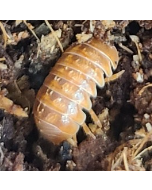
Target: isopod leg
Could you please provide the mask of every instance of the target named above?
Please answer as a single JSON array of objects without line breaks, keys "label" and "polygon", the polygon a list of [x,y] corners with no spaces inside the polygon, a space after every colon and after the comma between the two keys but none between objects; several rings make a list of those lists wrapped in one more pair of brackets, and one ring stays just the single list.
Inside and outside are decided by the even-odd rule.
[{"label": "isopod leg", "polygon": [[86,124],[87,123],[83,123],[82,125],[84,132],[88,135],[89,135],[94,139],[96,139],[95,135],[91,132],[89,128]]},{"label": "isopod leg", "polygon": [[72,138],[67,139],[67,140],[73,147],[77,147],[77,139],[75,134]]},{"label": "isopod leg", "polygon": [[120,76],[121,78],[121,75],[126,71],[124,70],[123,70],[119,72],[115,74],[114,73],[111,77],[107,77],[103,80],[105,80],[105,82],[110,82],[115,80],[119,78]]},{"label": "isopod leg", "polygon": [[101,128],[102,128],[102,125],[99,119],[95,113],[91,108],[89,112],[94,123]]}]

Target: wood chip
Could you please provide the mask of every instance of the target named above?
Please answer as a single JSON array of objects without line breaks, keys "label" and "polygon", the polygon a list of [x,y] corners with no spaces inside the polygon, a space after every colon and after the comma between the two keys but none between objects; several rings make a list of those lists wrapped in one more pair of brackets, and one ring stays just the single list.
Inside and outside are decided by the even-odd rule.
[{"label": "wood chip", "polygon": [[8,99],[9,98],[2,96],[4,95],[0,95],[0,109],[3,109],[7,112],[14,115],[21,117],[28,117],[27,113],[18,105],[15,105],[12,100]]}]

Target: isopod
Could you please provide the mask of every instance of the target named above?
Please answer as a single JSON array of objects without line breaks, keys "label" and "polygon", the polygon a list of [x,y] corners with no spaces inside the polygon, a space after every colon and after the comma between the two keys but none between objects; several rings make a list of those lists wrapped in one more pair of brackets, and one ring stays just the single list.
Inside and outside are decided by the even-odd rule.
[{"label": "isopod", "polygon": [[33,111],[35,120],[37,127],[42,135],[47,139],[55,144],[60,144],[62,141],[67,140],[72,143],[76,143],[76,135],[81,125],[86,134],[90,134],[93,138],[94,136],[90,130],[85,123],[86,115],[83,110],[88,111],[94,121],[99,127],[103,127],[102,126],[97,116],[92,109],[91,97],[95,98],[97,95],[97,86],[101,88],[105,85],[104,75],[108,77],[112,76],[112,69],[115,70],[118,64],[119,57],[117,50],[114,46],[108,44],[101,40],[93,38],[88,41],[80,44],[75,44],[69,47],[62,55],[55,65],[51,70],[49,74],[46,78],[42,86],[38,91],[34,105]]}]

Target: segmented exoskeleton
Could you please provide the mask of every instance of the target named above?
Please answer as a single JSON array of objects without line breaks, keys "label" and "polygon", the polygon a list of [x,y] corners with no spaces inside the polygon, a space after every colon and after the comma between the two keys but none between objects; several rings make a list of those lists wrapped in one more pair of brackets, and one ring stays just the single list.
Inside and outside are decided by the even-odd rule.
[{"label": "segmented exoskeleton", "polygon": [[118,62],[118,53],[115,47],[108,44],[98,39],[93,38],[85,43],[75,44],[71,46],[65,51],[52,69],[49,74],[46,78],[42,86],[38,92],[35,102],[34,107],[34,115],[37,127],[45,138],[49,140],[55,144],[58,144],[65,140],[71,141],[76,138],[76,134],[81,125],[87,134],[94,136],[89,129],[85,123],[86,117],[85,112],[84,114],[83,109],[89,112],[93,120],[97,125],[101,127],[101,124],[98,118],[92,109],[92,103],[90,97],[97,97],[97,90],[96,85],[103,87],[105,83],[104,76],[109,77],[112,75],[112,68],[116,69]]}]

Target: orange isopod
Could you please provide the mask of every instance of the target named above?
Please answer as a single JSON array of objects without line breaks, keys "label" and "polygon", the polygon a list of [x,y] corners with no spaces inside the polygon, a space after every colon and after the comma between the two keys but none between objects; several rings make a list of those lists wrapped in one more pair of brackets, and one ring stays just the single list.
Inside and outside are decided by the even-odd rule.
[{"label": "orange isopod", "polygon": [[79,44],[75,44],[71,46],[65,51],[52,69],[49,74],[46,78],[42,86],[38,92],[34,105],[33,111],[36,124],[40,132],[45,138],[49,140],[55,144],[60,144],[62,141],[67,140],[74,145],[76,145],[76,135],[78,131],[80,126],[82,126],[84,131],[89,134],[94,137],[90,130],[85,123],[86,115],[82,110],[87,110],[90,114],[94,122],[100,127],[102,126],[98,118],[92,109],[92,103],[90,97],[97,97],[97,90],[96,85],[103,87],[105,83],[104,78],[104,74],[109,78],[112,74],[112,68],[116,69],[119,60],[118,53],[115,47],[108,44],[96,38],[92,38],[92,39],[86,42]]}]

